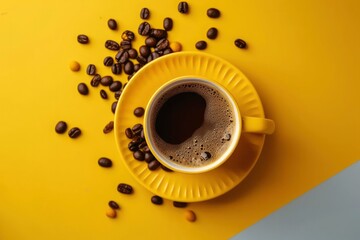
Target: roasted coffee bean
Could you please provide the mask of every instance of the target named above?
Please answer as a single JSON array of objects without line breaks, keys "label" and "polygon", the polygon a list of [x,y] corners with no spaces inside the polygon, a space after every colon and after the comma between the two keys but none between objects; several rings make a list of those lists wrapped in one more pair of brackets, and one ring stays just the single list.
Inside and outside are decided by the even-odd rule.
[{"label": "roasted coffee bean", "polygon": [[78,92],[83,95],[88,95],[89,91],[89,90],[86,84],[84,83],[79,83],[77,87]]},{"label": "roasted coffee bean", "polygon": [[112,103],[111,107],[111,111],[114,113],[115,113],[117,105],[117,101],[116,101]]},{"label": "roasted coffee bean", "polygon": [[147,153],[151,152],[149,147],[147,146],[145,146],[142,148],[143,152]]},{"label": "roasted coffee bean", "polygon": [[148,46],[144,45],[142,45],[141,47],[140,45],[139,51],[140,55],[144,57],[147,57],[151,52],[150,48]]},{"label": "roasted coffee bean", "polygon": [[147,37],[145,40],[145,42],[146,46],[151,47],[155,47],[157,43],[157,39],[154,37]]},{"label": "roasted coffee bean", "polygon": [[150,36],[155,38],[158,39],[166,38],[167,36],[167,32],[165,30],[161,29],[151,29],[150,32]]},{"label": "roasted coffee bean", "polygon": [[68,132],[69,137],[72,138],[76,138],[80,136],[81,134],[81,130],[77,127],[73,127],[75,128],[70,129]]},{"label": "roasted coffee bean", "polygon": [[128,51],[127,51],[123,49],[122,49],[116,54],[115,58],[119,63],[124,64],[127,60],[128,62],[129,56],[129,55]]},{"label": "roasted coffee bean", "polygon": [[169,54],[173,52],[171,48],[168,48],[163,51],[163,55],[165,55]]},{"label": "roasted coffee bean", "polygon": [[141,134],[140,133],[143,128],[143,125],[141,123],[137,123],[139,124],[136,124],[133,126],[131,130],[132,130],[135,135]]},{"label": "roasted coffee bean", "polygon": [[207,16],[211,18],[219,18],[221,14],[219,10],[215,8],[209,8],[207,11]]},{"label": "roasted coffee bean", "polygon": [[131,41],[129,40],[124,40],[120,42],[120,45],[122,49],[127,50],[131,49],[132,47]]},{"label": "roasted coffee bean", "polygon": [[114,96],[117,101],[120,97],[122,93],[122,90],[118,90],[120,91],[116,91],[114,95]]},{"label": "roasted coffee bean", "polygon": [[207,161],[205,160],[209,160],[211,158],[211,154],[210,153],[205,151],[206,152],[202,152],[200,155],[201,159]]},{"label": "roasted coffee bean", "polygon": [[144,160],[144,153],[142,151],[138,150],[133,153],[133,157],[137,160],[142,161]]},{"label": "roasted coffee bean", "polygon": [[141,67],[141,65],[139,64],[134,64],[134,72],[137,72]]},{"label": "roasted coffee bean", "polygon": [[174,171],[170,169],[163,165],[161,165],[161,167],[164,171],[168,172],[172,172]]},{"label": "roasted coffee bean", "polygon": [[109,66],[113,65],[114,61],[112,57],[108,56],[104,58],[103,63],[105,66]]},{"label": "roasted coffee bean", "polygon": [[142,130],[140,134],[140,137],[144,139],[145,140],[144,130]]},{"label": "roasted coffee bean", "polygon": [[129,75],[133,74],[134,70],[134,65],[132,61],[127,61],[124,66],[124,72]]},{"label": "roasted coffee bean", "polygon": [[90,83],[91,86],[96,87],[100,84],[101,78],[102,77],[98,74],[95,74]]},{"label": "roasted coffee bean", "polygon": [[195,45],[195,46],[198,50],[202,50],[206,49],[207,45],[206,41],[198,41]]},{"label": "roasted coffee bean", "polygon": [[116,30],[117,28],[117,24],[116,20],[112,19],[109,19],[107,23],[109,28],[112,30]]},{"label": "roasted coffee bean", "polygon": [[143,116],[144,112],[145,112],[144,108],[140,107],[138,107],[134,109],[134,112],[133,112],[136,117],[140,117]]},{"label": "roasted coffee bean", "polygon": [[101,89],[100,91],[100,95],[102,99],[107,99],[108,97],[108,96],[105,90]]},{"label": "roasted coffee bean", "polygon": [[148,62],[150,62],[155,59],[161,56],[160,55],[158,52],[153,52],[148,56],[147,61]]},{"label": "roasted coffee bean", "polygon": [[100,82],[102,86],[110,86],[113,81],[113,78],[110,76],[105,76],[101,78]]},{"label": "roasted coffee bean", "polygon": [[120,90],[122,86],[122,83],[119,81],[114,81],[109,87],[110,91],[115,92]]},{"label": "roasted coffee bean", "polygon": [[137,145],[138,145],[144,141],[144,139],[137,135],[136,136],[135,135],[131,141],[133,143]]},{"label": "roasted coffee bean", "polygon": [[156,195],[151,197],[151,202],[156,205],[162,205],[163,203],[163,199],[159,196]]},{"label": "roasted coffee bean", "polygon": [[89,43],[89,39],[88,36],[84,35],[85,34],[81,34],[77,36],[77,41],[82,44],[86,44]]},{"label": "roasted coffee bean", "polygon": [[151,26],[148,22],[144,22],[140,24],[138,29],[138,33],[142,36],[146,36],[150,34]]},{"label": "roasted coffee bean", "polygon": [[134,32],[130,31],[131,30],[127,30],[123,32],[121,36],[122,39],[125,40],[133,41],[135,39],[135,35]]},{"label": "roasted coffee bean", "polygon": [[128,184],[124,183],[120,183],[118,186],[117,190],[121,193],[126,194],[131,194],[133,193],[133,189],[132,186],[131,186]]},{"label": "roasted coffee bean", "polygon": [[128,149],[133,152],[137,151],[139,148],[137,144],[133,142],[130,142],[128,145]]},{"label": "roasted coffee bean", "polygon": [[212,39],[216,39],[217,35],[218,35],[218,31],[217,28],[213,27],[211,28],[207,31],[207,38]]},{"label": "roasted coffee bean", "polygon": [[188,204],[185,202],[183,202],[173,201],[173,206],[179,208],[186,208]]},{"label": "roasted coffee bean", "polygon": [[187,14],[189,11],[189,7],[187,2],[180,2],[178,5],[178,11],[183,14]]},{"label": "roasted coffee bean", "polygon": [[121,64],[120,63],[116,63],[112,65],[111,70],[113,74],[117,75],[121,74],[122,70]]},{"label": "roasted coffee bean", "polygon": [[90,64],[87,66],[86,73],[89,75],[95,75],[96,73],[96,66],[94,64]]},{"label": "roasted coffee bean", "polygon": [[247,46],[246,42],[244,40],[240,39],[236,39],[234,42],[235,46],[239,48],[246,48]]},{"label": "roasted coffee bean", "polygon": [[146,20],[144,19],[149,19],[150,15],[150,12],[148,8],[142,8],[140,12],[140,18]]},{"label": "roasted coffee bean", "polygon": [[55,131],[60,134],[65,133],[67,129],[67,123],[63,121],[59,121],[56,125],[55,127]]},{"label": "roasted coffee bean", "polygon": [[164,19],[163,22],[163,28],[167,31],[168,31],[172,30],[173,26],[173,20],[170,18],[168,17]]},{"label": "roasted coffee bean", "polygon": [[[149,163],[150,162],[155,159],[154,158],[154,157],[152,153],[150,152],[145,152],[144,158],[145,162]],[[139,147],[140,149],[140,146]]]},{"label": "roasted coffee bean", "polygon": [[130,78],[132,78],[134,74],[129,74],[131,75],[128,75],[127,79],[130,80],[132,79]]},{"label": "roasted coffee bean", "polygon": [[164,38],[163,38],[159,40],[156,45],[155,51],[161,51],[169,47],[169,43],[168,39]]},{"label": "roasted coffee bean", "polygon": [[98,159],[98,165],[102,167],[108,168],[112,166],[112,161],[109,159],[105,157],[102,157]]},{"label": "roasted coffee bean", "polygon": [[151,161],[148,163],[148,169],[152,171],[153,171],[159,168],[161,164],[160,163],[158,160],[155,159]]},{"label": "roasted coffee bean", "polygon": [[138,145],[139,149],[143,149],[146,145],[147,147],[147,144],[145,140],[144,140]]},{"label": "roasted coffee bean", "polygon": [[104,133],[106,134],[111,132],[113,130],[114,126],[114,121],[111,121],[104,127],[103,132]]},{"label": "roasted coffee bean", "polygon": [[147,58],[141,55],[140,54],[137,58],[137,60],[140,64],[145,65],[147,62]]},{"label": "roasted coffee bean", "polygon": [[111,202],[110,200],[108,204],[110,208],[115,209],[115,210],[120,209],[120,205],[119,207],[118,203],[114,202],[116,201],[111,200]]},{"label": "roasted coffee bean", "polygon": [[138,55],[138,51],[137,53],[136,49],[132,48],[128,50],[128,52],[129,58],[134,59],[136,59]]},{"label": "roasted coffee bean", "polygon": [[134,135],[131,129],[129,128],[128,127],[125,131],[125,135],[130,139],[131,139],[135,136]]},{"label": "roasted coffee bean", "polygon": [[116,42],[112,40],[107,40],[105,43],[105,47],[110,50],[118,50],[120,49],[120,45]]}]

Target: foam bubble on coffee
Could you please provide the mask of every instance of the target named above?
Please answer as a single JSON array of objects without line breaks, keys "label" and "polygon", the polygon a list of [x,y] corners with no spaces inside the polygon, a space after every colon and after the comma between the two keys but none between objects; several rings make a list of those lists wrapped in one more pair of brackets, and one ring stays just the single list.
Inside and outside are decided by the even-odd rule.
[{"label": "foam bubble on coffee", "polygon": [[163,95],[154,107],[154,113],[152,116],[151,122],[155,123],[157,114],[165,102],[172,97],[183,92],[193,92],[202,96],[206,102],[206,107],[204,115],[204,122],[193,134],[190,138],[179,144],[170,144],[164,141],[162,138],[155,134],[153,141],[157,149],[160,149],[160,152],[170,160],[180,165],[188,167],[197,167],[206,165],[218,159],[227,149],[230,144],[232,135],[235,128],[234,115],[228,102],[222,94],[216,90],[206,85],[199,83],[184,83],[169,90]]}]

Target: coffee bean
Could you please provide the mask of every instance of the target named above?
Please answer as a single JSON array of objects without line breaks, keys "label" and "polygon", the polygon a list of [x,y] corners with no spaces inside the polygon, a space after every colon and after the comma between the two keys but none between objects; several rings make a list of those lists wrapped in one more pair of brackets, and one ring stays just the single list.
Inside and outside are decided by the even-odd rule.
[{"label": "coffee bean", "polygon": [[94,64],[90,64],[87,66],[86,73],[89,75],[95,75],[96,73],[96,66]]},{"label": "coffee bean", "polygon": [[142,151],[138,150],[133,153],[133,157],[137,160],[142,161],[144,160],[144,153]]},{"label": "coffee bean", "polygon": [[153,52],[148,56],[147,61],[148,62],[150,62],[155,59],[161,56],[160,55],[158,52]]},{"label": "coffee bean", "polygon": [[209,160],[211,158],[211,154],[208,152],[202,152],[200,155],[201,159],[207,161],[205,160]]},{"label": "coffee bean", "polygon": [[189,12],[189,7],[187,2],[180,2],[178,5],[178,11],[183,14],[185,14]]},{"label": "coffee bean", "polygon": [[111,70],[113,74],[117,75],[121,74],[122,68],[120,63],[116,63],[112,65]]},{"label": "coffee bean", "polygon": [[218,31],[217,28],[213,27],[211,28],[207,31],[207,37],[210,39],[216,39],[217,35],[218,35]]},{"label": "coffee bean", "polygon": [[134,71],[134,65],[132,61],[127,61],[124,66],[124,72],[129,75],[131,75]]},{"label": "coffee bean", "polygon": [[122,49],[116,54],[115,58],[119,63],[124,64],[127,60],[128,62],[129,56],[129,55],[128,51]]},{"label": "coffee bean", "polygon": [[206,49],[207,45],[208,44],[204,41],[198,41],[195,45],[195,46],[198,50],[202,50]]},{"label": "coffee bean", "polygon": [[117,189],[120,193],[127,194],[131,194],[133,193],[133,189],[132,186],[131,186],[128,184],[124,183],[120,183],[117,188]]},{"label": "coffee bean", "polygon": [[235,46],[239,48],[246,48],[247,46],[246,42],[244,40],[240,39],[236,39],[234,42]]},{"label": "coffee bean", "polygon": [[105,76],[101,78],[100,82],[102,86],[110,86],[113,81],[113,78],[110,76]]},{"label": "coffee bean", "polygon": [[147,57],[151,52],[150,48],[148,46],[144,45],[142,45],[141,47],[140,45],[139,51],[140,55],[144,57]]},{"label": "coffee bean", "polygon": [[114,62],[113,58],[109,56],[108,56],[104,58],[103,63],[105,66],[112,66]]},{"label": "coffee bean", "polygon": [[80,136],[81,134],[81,130],[77,127],[73,127],[75,128],[70,129],[68,132],[69,137],[72,138],[76,138]]},{"label": "coffee bean", "polygon": [[105,168],[108,168],[112,166],[112,161],[109,159],[105,157],[103,157],[98,160],[98,165]]},{"label": "coffee bean", "polygon": [[148,8],[142,8],[140,12],[140,18],[146,20],[144,19],[149,19],[150,15],[150,12]]},{"label": "coffee bean", "polygon": [[173,201],[173,206],[179,208],[186,208],[188,204],[185,202],[183,202]]},{"label": "coffee bean", "polygon": [[128,149],[133,152],[137,151],[139,149],[137,144],[133,142],[130,142],[128,145]]},{"label": "coffee bean", "polygon": [[143,128],[143,125],[139,123],[137,124],[136,124],[132,127],[131,131],[132,130],[135,135],[141,134],[140,133]]},{"label": "coffee bean", "polygon": [[157,39],[154,37],[147,37],[145,40],[145,42],[146,46],[151,47],[155,47],[157,43]]},{"label": "coffee bean", "polygon": [[155,51],[161,51],[169,47],[169,43],[168,39],[164,38],[163,38],[159,40],[156,45]]},{"label": "coffee bean", "polygon": [[144,147],[148,145],[147,144],[144,138],[143,137],[143,141],[138,145],[139,149],[143,150]]},{"label": "coffee bean", "polygon": [[221,14],[219,10],[215,8],[209,8],[207,11],[207,16],[211,18],[219,18]]},{"label": "coffee bean", "polygon": [[131,30],[127,30],[123,32],[121,36],[122,39],[125,40],[133,41],[135,39],[135,35],[134,32],[130,31]]},{"label": "coffee bean", "polygon": [[114,121],[111,121],[104,127],[103,132],[104,133],[106,134],[111,132],[113,130],[114,126]]},{"label": "coffee bean", "polygon": [[114,95],[115,99],[118,100],[120,98],[122,91],[123,90],[118,90],[120,91],[116,91]]},{"label": "coffee bean", "polygon": [[145,140],[144,130],[142,128],[142,131],[140,133],[140,137],[144,139]]},{"label": "coffee bean", "polygon": [[165,55],[169,54],[173,52],[171,48],[167,48],[163,51],[163,55]]},{"label": "coffee bean", "polygon": [[88,95],[89,91],[89,90],[86,84],[84,83],[79,83],[77,87],[79,93],[83,95]]},{"label": "coffee bean", "polygon": [[95,74],[90,83],[90,84],[92,87],[96,87],[100,84],[101,78],[102,77],[98,74]]},{"label": "coffee bean", "polygon": [[129,58],[134,59],[136,59],[138,55],[138,51],[137,53],[136,49],[132,48],[128,50],[128,52]]},{"label": "coffee bean", "polygon": [[[145,162],[149,163],[154,160],[154,157],[152,153],[150,152],[145,152],[144,158]],[[139,147],[140,149],[140,146]]]},{"label": "coffee bean", "polygon": [[165,30],[161,29],[151,29],[150,32],[150,36],[155,38],[158,39],[166,38],[167,36],[167,32]]},{"label": "coffee bean", "polygon": [[151,153],[150,148],[147,146],[145,146],[142,148],[143,152],[147,153]]},{"label": "coffee bean", "polygon": [[147,63],[147,58],[141,55],[139,55],[136,60],[141,64],[144,65]]},{"label": "coffee bean", "polygon": [[110,208],[115,209],[120,209],[120,206],[118,205],[119,204],[114,201],[112,199],[111,202],[110,200],[108,204]]},{"label": "coffee bean", "polygon": [[119,81],[114,81],[109,87],[110,91],[115,92],[120,90],[122,86],[122,83]]},{"label": "coffee bean", "polygon": [[136,117],[140,117],[143,116],[144,112],[145,112],[144,108],[140,107],[138,107],[134,109],[134,112],[133,112]]},{"label": "coffee bean", "polygon": [[101,89],[100,91],[100,95],[102,99],[107,99],[108,97],[108,96],[105,90]]},{"label": "coffee bean", "polygon": [[132,47],[131,41],[129,40],[124,40],[120,42],[120,45],[122,49],[127,50],[131,49]]},{"label": "coffee bean", "polygon": [[127,79],[129,80],[127,81],[131,80],[134,74],[129,74],[131,75],[128,75]]},{"label": "coffee bean", "polygon": [[134,72],[138,72],[136,71],[140,70],[141,66],[140,64],[134,64]]},{"label": "coffee bean", "polygon": [[163,22],[163,28],[167,31],[168,31],[172,30],[173,26],[173,20],[170,18],[168,17],[164,19]]},{"label": "coffee bean", "polygon": [[161,167],[164,171],[168,172],[172,172],[174,171],[170,169],[163,165],[161,165]]},{"label": "coffee bean", "polygon": [[128,127],[125,131],[125,135],[130,139],[132,139],[134,135],[131,129],[129,128]]},{"label": "coffee bean", "polygon": [[163,203],[163,199],[159,196],[156,195],[151,197],[151,202],[156,205],[162,205]]},{"label": "coffee bean", "polygon": [[67,123],[63,121],[59,121],[56,125],[55,127],[55,131],[60,134],[65,133],[67,129]]},{"label": "coffee bean", "polygon": [[109,19],[107,23],[109,28],[112,30],[116,30],[117,28],[117,24],[116,20],[112,19]]},{"label": "coffee bean", "polygon": [[152,171],[153,171],[159,168],[161,164],[160,163],[158,160],[155,159],[151,161],[148,163],[148,169]]},{"label": "coffee bean", "polygon": [[111,111],[114,113],[115,113],[117,105],[117,101],[116,101],[112,103],[111,107]]},{"label": "coffee bean", "polygon": [[138,29],[138,33],[142,36],[146,36],[150,34],[151,26],[148,22],[144,22],[140,24]]},{"label": "coffee bean", "polygon": [[112,40],[107,40],[105,43],[105,47],[110,50],[118,50],[120,49],[120,45],[116,42]]},{"label": "coffee bean", "polygon": [[77,41],[82,44],[86,44],[89,43],[89,39],[88,36],[84,35],[85,34],[81,34],[77,36]]}]

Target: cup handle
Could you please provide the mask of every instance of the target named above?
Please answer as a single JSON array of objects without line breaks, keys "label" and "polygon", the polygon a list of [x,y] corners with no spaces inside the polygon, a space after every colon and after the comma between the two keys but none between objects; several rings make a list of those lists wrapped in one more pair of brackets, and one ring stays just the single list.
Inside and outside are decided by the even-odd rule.
[{"label": "cup handle", "polygon": [[253,117],[243,116],[242,119],[242,132],[256,133],[265,134],[271,134],[274,132],[275,128],[275,124],[273,120],[265,118]]}]

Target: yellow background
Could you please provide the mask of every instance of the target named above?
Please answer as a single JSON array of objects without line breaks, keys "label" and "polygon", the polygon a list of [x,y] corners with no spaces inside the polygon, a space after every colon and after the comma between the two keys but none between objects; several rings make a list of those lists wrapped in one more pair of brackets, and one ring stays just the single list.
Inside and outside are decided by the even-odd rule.
[{"label": "yellow background", "polygon": [[[0,5],[0,101],[1,107],[0,130],[0,239],[218,239],[226,239],[241,231],[348,166],[360,158],[359,138],[360,134],[360,71],[360,33],[358,29],[360,21],[360,4],[356,0],[332,1],[280,1],[190,1],[190,14],[182,15],[177,12],[178,1],[123,1],[2,1]],[[183,50],[195,50],[194,43],[204,38],[208,27],[219,28],[219,37],[210,42],[206,52],[222,57],[240,68],[253,83],[262,100],[267,117],[274,119],[277,125],[276,133],[266,139],[264,149],[257,165],[247,178],[233,190],[218,198],[205,202],[189,204],[188,208],[196,212],[199,221],[191,224],[184,219],[184,209],[174,208],[169,200],[161,206],[155,206],[150,201],[151,194],[132,178],[120,161],[113,134],[104,135],[101,130],[113,117],[110,108],[112,101],[100,99],[99,89],[91,88],[89,96],[80,96],[76,89],[78,82],[89,82],[91,78],[84,73],[88,63],[95,63],[100,74],[110,73],[101,63],[105,56],[115,54],[102,46],[107,39],[119,40],[121,32],[127,29],[135,31],[142,21],[139,17],[140,8],[147,6],[151,11],[150,25],[161,28],[163,17],[174,18],[174,28],[169,34],[169,40],[183,43]],[[55,133],[54,127],[58,120],[68,121],[69,127],[79,126],[83,131],[82,137],[75,139]],[[121,205],[117,220],[105,217],[107,202],[112,199]],[[121,195],[115,190],[119,182],[126,182],[134,186],[135,192],[132,196]],[[110,169],[99,168],[97,159],[103,156],[113,159],[115,165]],[[222,13],[221,19],[208,19],[205,14],[208,7],[218,7]],[[245,50],[235,48],[232,41],[236,38],[242,38],[248,42],[249,48]],[[78,60],[83,67],[79,73],[70,72],[68,65],[71,60]],[[92,42],[88,45],[77,44],[76,36],[81,33],[87,34]],[[120,26],[118,31],[108,30],[107,23],[108,18],[115,18]],[[144,40],[138,36],[135,46],[140,46]],[[123,74],[119,79],[126,82]]]}]

